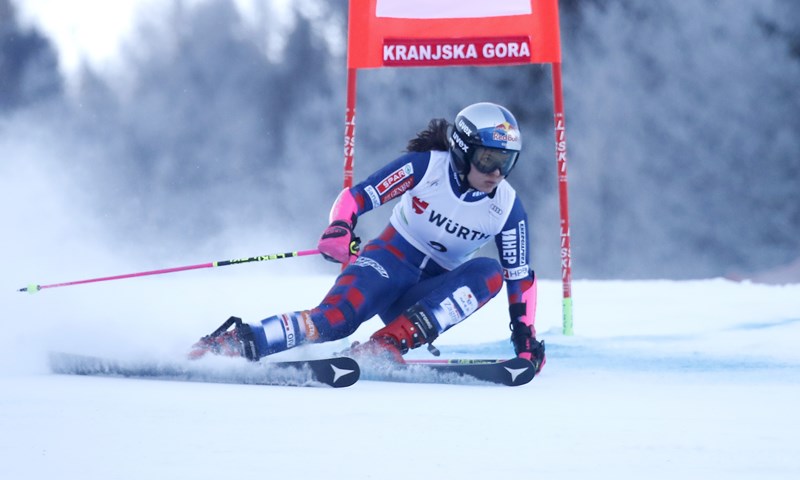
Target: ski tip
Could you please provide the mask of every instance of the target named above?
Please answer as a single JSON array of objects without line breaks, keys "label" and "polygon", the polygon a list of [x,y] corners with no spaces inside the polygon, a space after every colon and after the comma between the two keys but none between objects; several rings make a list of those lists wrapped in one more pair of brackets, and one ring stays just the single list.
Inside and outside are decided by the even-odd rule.
[{"label": "ski tip", "polygon": [[42,289],[39,285],[35,284],[31,284],[26,287],[25,287],[18,289],[18,292],[22,292],[35,293]]}]

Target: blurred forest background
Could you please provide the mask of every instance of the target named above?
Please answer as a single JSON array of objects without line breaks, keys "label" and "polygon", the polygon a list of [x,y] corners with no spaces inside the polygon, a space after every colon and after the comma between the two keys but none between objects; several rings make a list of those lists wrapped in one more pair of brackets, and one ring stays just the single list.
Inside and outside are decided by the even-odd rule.
[{"label": "blurred forest background", "polygon": [[[3,198],[15,204],[3,220],[8,234],[46,249],[56,243],[84,241],[112,246],[121,255],[159,260],[206,261],[314,247],[342,181],[346,64],[347,1],[301,0],[280,17],[273,1],[252,2],[247,10],[231,0],[165,1],[130,20],[135,26],[119,47],[114,70],[85,62],[75,71],[66,72],[56,43],[23,0],[0,0],[0,170],[5,178],[27,172]],[[800,5],[795,0],[687,0],[664,2],[641,0],[569,0],[560,2],[574,269],[575,278],[689,278],[745,275],[786,266],[800,257]],[[356,182],[401,153],[407,141],[433,117],[452,118],[464,105],[483,100],[505,104],[520,120],[525,147],[521,163],[509,178],[527,206],[531,222],[533,265],[544,278],[559,278],[559,227],[550,66],[533,65],[517,67],[417,68],[360,71],[356,131]],[[390,207],[364,217],[358,228],[363,238],[376,234],[387,220]],[[63,225],[51,233],[47,225]]]}]

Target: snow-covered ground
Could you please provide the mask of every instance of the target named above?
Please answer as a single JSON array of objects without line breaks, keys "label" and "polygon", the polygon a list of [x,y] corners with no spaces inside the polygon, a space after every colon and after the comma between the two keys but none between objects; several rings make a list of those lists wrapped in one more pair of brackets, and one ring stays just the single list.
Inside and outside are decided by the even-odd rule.
[{"label": "snow-covered ground", "polygon": [[[538,321],[539,336],[547,341],[548,363],[539,377],[519,388],[456,385],[400,384],[362,381],[347,389],[244,386],[50,375],[44,362],[49,348],[99,354],[176,356],[232,313],[253,321],[275,312],[311,306],[326,292],[333,276],[275,276],[282,269],[263,264],[48,290],[32,295],[14,292],[7,278],[3,280],[3,348],[0,375],[0,462],[3,478],[12,479],[272,478],[379,479],[421,478],[662,479],[709,478],[800,479],[800,347],[800,285],[766,285],[717,279],[700,281],[575,281],[575,336],[560,335],[560,282],[541,281]],[[443,355],[497,356],[510,353],[504,300],[498,299],[438,340]],[[346,342],[292,351],[292,355],[314,355],[343,346]],[[378,326],[374,319],[355,334],[353,339],[364,339]],[[428,354],[421,349],[412,353],[421,358]],[[294,258],[286,262],[320,261]]]},{"label": "snow-covered ground", "polygon": [[[119,159],[93,160],[117,151],[119,136],[102,139],[69,136],[83,120],[58,119],[40,124],[39,103],[0,117],[0,249],[3,253],[0,286],[0,480],[68,478],[85,480],[228,479],[565,479],[800,479],[800,260],[761,273],[740,275],[766,283],[712,279],[700,281],[575,281],[575,337],[560,335],[560,283],[541,281],[537,330],[547,343],[548,361],[541,375],[522,388],[362,382],[346,389],[245,386],[64,376],[49,373],[46,352],[56,350],[109,356],[174,358],[232,314],[254,322],[270,314],[314,306],[331,284],[336,267],[328,264],[331,275],[301,276],[296,272],[320,259],[306,258],[48,290],[30,296],[14,291],[32,281],[57,282],[314,246],[315,238],[296,243],[287,224],[268,239],[259,220],[213,239],[185,231],[186,252],[118,240],[113,217],[127,214],[124,195],[98,196],[86,191],[103,178],[91,165],[115,168]],[[591,192],[575,205],[590,203],[593,191],[605,191],[607,176],[592,176],[594,164],[608,172],[607,152],[624,151],[619,159],[650,158],[659,135],[630,136],[632,141],[608,148],[605,134],[596,114],[620,98],[642,98],[667,126],[686,117],[707,89],[685,91],[681,78],[662,89],[671,109],[651,101],[650,74],[634,70],[653,62],[619,57],[616,52],[631,42],[628,15],[612,11],[609,17],[596,16],[601,62],[572,63],[573,73],[600,80],[571,90],[572,117],[584,149],[582,184]],[[69,2],[14,1],[26,22],[40,26],[55,43],[68,93],[73,88],[81,60],[124,85],[139,78],[118,65],[120,40],[133,32],[132,11],[173,2],[83,1],[84,9]],[[738,100],[744,110],[717,109],[729,117],[748,119],[775,107],[763,98],[762,87],[786,72],[781,62],[746,59],[776,59],[777,43],[759,44],[764,33],[750,24],[771,27],[772,6],[727,4],[711,15],[712,21],[748,25],[745,36],[723,27],[719,41],[693,53],[694,64],[712,66],[691,85],[721,85],[718,80],[745,75],[715,95]],[[506,302],[500,298],[436,341],[444,356],[509,356]],[[752,143],[725,142],[732,151],[761,152],[760,146],[783,139],[777,153],[790,151],[779,115],[766,118],[760,131],[745,121],[723,122],[710,136],[729,139],[746,130]],[[657,27],[654,46],[674,44],[670,37],[703,39],[706,17],[696,14],[684,33]],[[323,355],[365,338],[379,326],[372,320],[347,341],[289,352],[286,356]],[[695,141],[695,129],[674,127],[665,158]],[[662,70],[688,62],[675,48],[658,48]],[[696,220],[667,221],[670,241]],[[630,118],[629,100],[606,112],[608,118]],[[737,44],[754,47],[742,63],[724,61],[740,57]],[[618,85],[605,85],[619,71],[631,73]],[[652,185],[652,180],[630,177],[620,184]],[[717,194],[697,200],[726,205]],[[690,200],[676,211],[700,209]],[[157,107],[141,110],[149,122]],[[315,217],[321,222],[327,212],[327,203]],[[138,178],[145,186],[158,178]]]}]

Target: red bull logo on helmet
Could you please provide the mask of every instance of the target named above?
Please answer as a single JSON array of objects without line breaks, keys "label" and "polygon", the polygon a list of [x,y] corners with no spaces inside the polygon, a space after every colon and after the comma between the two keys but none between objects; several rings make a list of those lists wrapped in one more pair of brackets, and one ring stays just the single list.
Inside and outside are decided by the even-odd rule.
[{"label": "red bull logo on helmet", "polygon": [[508,122],[504,122],[494,127],[494,132],[492,132],[492,140],[496,140],[499,142],[519,142],[519,133],[515,127]]},{"label": "red bull logo on helmet", "polygon": [[502,123],[495,126],[492,135],[493,140],[497,141],[510,142],[519,142],[519,133],[515,127],[506,121]]}]

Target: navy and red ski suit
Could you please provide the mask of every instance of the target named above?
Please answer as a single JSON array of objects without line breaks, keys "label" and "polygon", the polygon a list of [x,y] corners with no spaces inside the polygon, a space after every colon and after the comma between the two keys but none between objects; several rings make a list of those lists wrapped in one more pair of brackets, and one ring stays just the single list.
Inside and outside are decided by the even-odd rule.
[{"label": "navy and red ski suit", "polygon": [[[396,198],[401,197],[393,212],[390,223],[380,235],[365,245],[356,261],[346,267],[319,305],[313,309],[273,316],[262,320],[264,336],[256,335],[260,355],[267,355],[304,343],[336,340],[349,336],[364,322],[377,315],[387,324],[415,304],[432,313],[439,333],[462,321],[500,292],[505,279],[512,318],[527,315],[527,321],[532,327],[535,313],[536,289],[534,271],[530,268],[527,215],[513,188],[504,180],[491,195],[465,187],[450,165],[449,152],[407,152],[350,189],[358,208],[359,216]],[[472,257],[479,247],[494,238],[500,261],[486,257]]]}]

